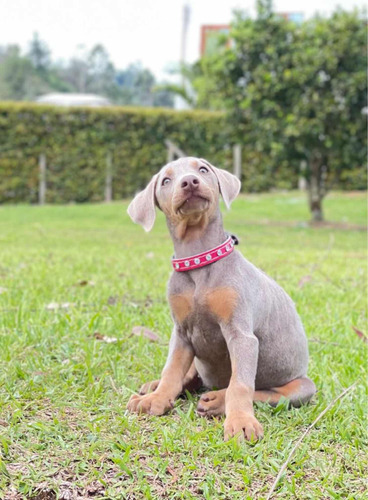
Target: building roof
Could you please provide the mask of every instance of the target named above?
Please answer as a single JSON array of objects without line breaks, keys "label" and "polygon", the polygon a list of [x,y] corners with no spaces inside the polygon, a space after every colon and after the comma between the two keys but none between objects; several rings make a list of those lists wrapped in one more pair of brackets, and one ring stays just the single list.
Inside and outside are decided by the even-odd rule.
[{"label": "building roof", "polygon": [[97,95],[92,94],[74,93],[50,93],[37,97],[35,102],[46,104],[51,104],[59,106],[78,106],[97,107],[110,106],[111,102],[107,98]]}]

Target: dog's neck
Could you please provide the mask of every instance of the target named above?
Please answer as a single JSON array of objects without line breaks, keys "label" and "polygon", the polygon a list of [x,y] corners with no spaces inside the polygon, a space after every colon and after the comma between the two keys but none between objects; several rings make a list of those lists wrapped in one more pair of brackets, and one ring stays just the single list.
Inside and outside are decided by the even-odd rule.
[{"label": "dog's neck", "polygon": [[173,241],[175,252],[175,258],[183,258],[204,252],[219,245],[225,241],[226,235],[223,226],[222,217],[219,208],[216,210],[209,219],[200,218],[196,224],[191,225],[187,224],[183,227],[180,227],[176,224],[174,225],[167,219],[167,225]]}]

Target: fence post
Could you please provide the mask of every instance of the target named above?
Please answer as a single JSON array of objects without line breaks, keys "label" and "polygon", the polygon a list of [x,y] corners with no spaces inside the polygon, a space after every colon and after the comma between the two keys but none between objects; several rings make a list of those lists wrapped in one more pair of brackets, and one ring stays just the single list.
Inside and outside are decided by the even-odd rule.
[{"label": "fence post", "polygon": [[240,180],[241,180],[242,167],[241,152],[241,145],[236,143],[233,147],[233,172],[236,177]]},{"label": "fence post", "polygon": [[106,167],[105,188],[105,202],[108,203],[112,201],[112,156],[111,152],[108,152],[106,156]]},{"label": "fence post", "polygon": [[307,188],[307,182],[305,176],[306,172],[307,164],[305,160],[302,160],[300,163],[300,168],[298,180],[298,189],[302,191],[305,191]]},{"label": "fence post", "polygon": [[39,158],[39,197],[38,195],[39,201],[39,205],[43,205],[45,204],[46,196],[46,158],[45,154],[41,154]]},{"label": "fence post", "polygon": [[167,139],[164,141],[168,151],[167,158],[167,162],[169,163],[175,159],[175,156],[179,158],[184,157],[187,155],[171,141]]},{"label": "fence post", "polygon": [[167,163],[169,163],[174,160],[174,153],[171,144],[168,144],[167,147]]}]

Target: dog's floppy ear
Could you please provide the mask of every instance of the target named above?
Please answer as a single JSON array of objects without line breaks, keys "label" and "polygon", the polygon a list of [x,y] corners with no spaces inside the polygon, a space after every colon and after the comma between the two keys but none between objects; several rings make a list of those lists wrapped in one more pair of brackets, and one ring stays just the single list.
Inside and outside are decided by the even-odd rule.
[{"label": "dog's floppy ear", "polygon": [[142,225],[146,232],[150,231],[153,227],[156,215],[155,206],[155,191],[158,174],[155,174],[145,189],[137,194],[128,207],[127,211],[132,220],[136,223]]},{"label": "dog's floppy ear", "polygon": [[216,176],[218,181],[219,185],[220,192],[227,208],[230,208],[230,205],[237,196],[240,190],[241,184],[238,178],[234,175],[226,171],[213,166],[207,160],[201,159],[199,160],[203,162],[208,166],[209,166]]}]

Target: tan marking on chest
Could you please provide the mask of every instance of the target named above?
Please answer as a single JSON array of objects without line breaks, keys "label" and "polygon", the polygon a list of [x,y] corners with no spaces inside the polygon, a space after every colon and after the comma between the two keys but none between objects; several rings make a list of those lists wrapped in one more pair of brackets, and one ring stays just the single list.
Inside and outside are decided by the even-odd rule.
[{"label": "tan marking on chest", "polygon": [[229,321],[233,315],[238,299],[238,294],[233,288],[229,287],[220,287],[208,291],[205,296],[205,302],[210,311],[214,314],[220,319],[224,321]]},{"label": "tan marking on chest", "polygon": [[172,312],[176,320],[181,324],[189,315],[193,309],[193,292],[186,292],[186,293],[175,295],[169,295],[169,301]]}]

